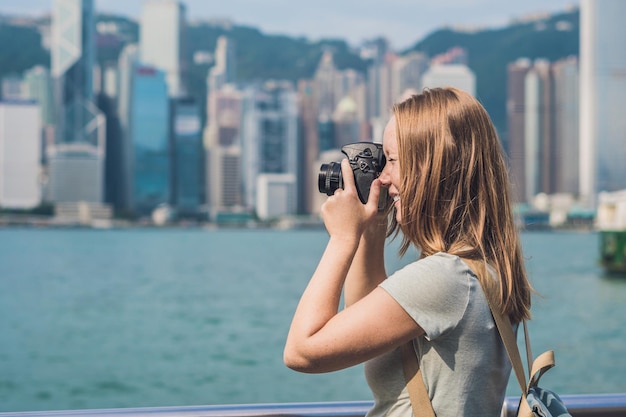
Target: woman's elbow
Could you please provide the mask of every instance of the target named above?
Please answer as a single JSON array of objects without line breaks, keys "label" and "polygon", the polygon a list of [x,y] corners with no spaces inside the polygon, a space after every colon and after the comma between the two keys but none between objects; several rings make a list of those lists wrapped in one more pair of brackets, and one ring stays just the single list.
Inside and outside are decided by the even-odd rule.
[{"label": "woman's elbow", "polygon": [[291,369],[295,371],[302,372],[306,372],[307,366],[307,361],[303,357],[299,355],[291,349],[285,348],[283,355],[283,361],[286,366]]},{"label": "woman's elbow", "polygon": [[286,366],[291,369],[295,371],[306,373],[315,373],[320,372],[316,368],[315,364],[305,356],[296,349],[290,346],[286,346],[283,353],[283,361]]}]

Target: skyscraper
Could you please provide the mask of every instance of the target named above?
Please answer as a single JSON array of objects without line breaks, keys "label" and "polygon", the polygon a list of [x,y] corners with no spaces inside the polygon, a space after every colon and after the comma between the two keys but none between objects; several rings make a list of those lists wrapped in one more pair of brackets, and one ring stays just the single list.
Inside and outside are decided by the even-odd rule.
[{"label": "skyscraper", "polygon": [[526,188],[525,193],[526,201],[531,201],[539,193],[551,194],[556,191],[553,182],[553,172],[555,153],[554,147],[552,82],[550,62],[538,59],[526,74],[525,79],[524,139],[525,151],[525,182]]},{"label": "skyscraper", "polygon": [[143,64],[150,65],[165,72],[168,88],[169,97],[179,97],[185,95],[185,79],[184,33],[186,8],[181,2],[174,0],[148,0],[143,5],[141,17],[140,40],[140,60]]},{"label": "skyscraper", "polygon": [[95,61],[95,25],[93,0],[55,0],[53,10],[51,55],[52,63],[52,74],[55,85],[55,102],[58,110],[57,129],[57,143],[85,142],[94,146],[98,146],[98,139],[86,129],[93,116],[93,72]]},{"label": "skyscraper", "polygon": [[338,76],[336,68],[333,61],[333,56],[332,51],[328,50],[323,52],[321,59],[314,75],[315,88],[314,93],[319,120],[326,120],[330,119],[334,111],[336,104],[341,97],[336,97],[335,90],[336,80]]},{"label": "skyscraper", "polygon": [[554,63],[552,71],[554,79],[554,126],[556,161],[555,184],[557,192],[566,193],[577,195],[579,191],[579,127],[577,122],[579,118],[579,70],[577,57],[570,57]]},{"label": "skyscraper", "polygon": [[131,193],[132,163],[132,141],[130,127],[130,123],[132,99],[132,92],[134,72],[138,62],[139,53],[137,44],[129,44],[124,47],[119,56],[118,61],[118,81],[117,112],[119,120],[120,130],[119,163],[117,164],[120,168],[119,181],[115,186],[119,201],[119,208],[124,210],[131,211],[132,197]]},{"label": "skyscraper", "polygon": [[35,66],[24,73],[24,81],[28,98],[39,103],[41,112],[41,117],[42,125],[53,125],[55,122],[55,115],[53,107],[52,82],[49,70],[42,66]]},{"label": "skyscraper", "polygon": [[241,116],[241,93],[230,83],[217,91],[209,93],[208,118],[204,136],[206,155],[205,161],[206,167],[206,197],[209,210],[214,218],[218,218],[218,213],[236,211],[241,209],[242,202],[241,179],[241,137],[240,132]]},{"label": "skyscraper", "polygon": [[626,188],[626,118],[623,113],[623,102],[626,95],[626,49],[623,42],[626,37],[626,27],[623,20],[626,15],[626,2],[622,0],[581,0],[580,7],[581,24],[580,35],[580,139],[581,143],[580,158],[580,189],[581,197],[590,206],[594,206],[597,193],[604,191],[614,191]]},{"label": "skyscraper", "polygon": [[[105,118],[94,104],[93,87],[93,72],[95,60],[95,28],[93,0],[55,0],[53,9],[51,54],[56,116],[56,145],[48,149],[55,157],[55,169],[50,169],[50,198],[52,202],[61,201],[72,202],[83,201],[101,203],[104,193],[103,173],[104,165]],[[83,187],[73,187],[72,175],[80,175],[83,182],[89,179],[96,181]],[[84,156],[86,163],[79,163]],[[99,172],[87,172],[94,169]]]},{"label": "skyscraper", "polygon": [[368,68],[367,73],[368,84],[367,93],[367,117],[368,121],[373,122],[378,119],[382,119],[386,122],[390,108],[385,107],[388,103],[388,96],[390,92],[390,86],[387,82],[388,78],[387,58],[389,49],[389,45],[387,40],[383,38],[377,38],[364,46],[368,51],[369,56],[373,61],[372,65]]},{"label": "skyscraper", "polygon": [[225,36],[220,36],[217,40],[215,52],[215,64],[210,71],[208,87],[211,91],[216,91],[226,84],[234,83],[235,81],[236,70],[235,47],[234,41]]},{"label": "skyscraper", "polygon": [[44,171],[46,167],[46,161],[45,159],[47,148],[54,145],[55,141],[55,127],[56,117],[53,98],[53,87],[51,75],[49,69],[42,66],[36,66],[25,72],[24,77],[25,93],[28,99],[39,103],[40,108],[42,133],[41,140],[41,155]]},{"label": "skyscraper", "polygon": [[426,87],[430,88],[448,86],[452,86],[465,91],[470,94],[475,96],[476,92],[476,79],[475,75],[471,69],[465,65],[461,64],[436,64],[430,66],[428,70],[426,70],[422,77],[421,87],[426,88]]},{"label": "skyscraper", "polygon": [[0,102],[0,207],[24,209],[30,209],[40,204],[41,200],[40,167],[41,152],[40,141],[41,133],[40,106],[34,102]]},{"label": "skyscraper", "polygon": [[360,129],[360,121],[358,117],[358,107],[356,102],[351,96],[346,96],[339,101],[333,114],[334,136],[336,149],[348,144],[359,141]]},{"label": "skyscraper", "polygon": [[421,78],[428,68],[428,59],[425,54],[418,52],[412,52],[412,53],[399,57],[393,64],[392,93],[393,101],[398,101],[410,90],[416,92],[421,89]]},{"label": "skyscraper", "polygon": [[204,133],[206,201],[211,217],[217,220],[222,213],[229,213],[241,211],[242,205],[241,176],[241,143],[240,134],[241,112],[241,94],[235,85],[234,54],[234,43],[226,37],[219,37],[217,43],[215,53],[215,63],[207,78],[208,91],[207,98],[207,121]]},{"label": "skyscraper", "polygon": [[170,196],[169,102],[165,73],[151,66],[135,65],[132,82],[129,130],[132,150],[131,165],[131,209],[138,214],[149,214],[161,204],[169,203]]},{"label": "skyscraper", "polygon": [[199,211],[201,191],[202,134],[199,105],[192,99],[180,99],[171,100],[170,107],[171,120],[170,125],[172,131],[170,135],[171,163],[171,181],[172,189],[171,202],[181,215],[196,215]]},{"label": "skyscraper", "polygon": [[507,151],[509,159],[511,181],[513,200],[516,204],[526,202],[525,163],[525,81],[526,75],[530,69],[531,63],[530,59],[522,58],[508,65],[507,70],[507,139],[505,148]]},{"label": "skyscraper", "polygon": [[297,189],[300,190],[298,205],[298,211],[305,213],[312,213],[314,201],[312,196],[317,192],[317,188],[316,184],[319,167],[317,163],[320,150],[319,143],[317,116],[315,102],[313,95],[314,83],[312,80],[300,80],[298,83],[298,102],[299,124],[298,128],[300,148],[298,160],[302,162],[298,166],[298,171],[297,176],[298,180]]},{"label": "skyscraper", "polygon": [[507,112],[508,150],[514,199],[515,203],[531,203],[538,194],[553,195],[559,193],[567,193],[573,196],[578,193],[578,127],[578,67],[576,58],[572,57],[553,63],[538,58],[533,64],[529,59],[520,59],[508,65]]},{"label": "skyscraper", "polygon": [[[256,189],[258,176],[262,174],[291,174],[295,180],[298,170],[298,117],[296,100],[297,96],[290,82],[283,82],[268,82],[260,87],[254,86],[246,90],[244,98],[242,132],[242,158],[244,201],[245,207],[255,207],[257,200]],[[296,208],[297,195],[289,195],[294,202],[290,207]],[[292,212],[282,214],[296,214]]]}]

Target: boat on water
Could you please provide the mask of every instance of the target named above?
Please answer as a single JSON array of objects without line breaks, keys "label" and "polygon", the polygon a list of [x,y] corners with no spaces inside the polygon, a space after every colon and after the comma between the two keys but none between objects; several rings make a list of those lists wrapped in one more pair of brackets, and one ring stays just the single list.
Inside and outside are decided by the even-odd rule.
[{"label": "boat on water", "polygon": [[615,273],[626,274],[626,190],[611,192],[603,192],[599,194],[597,215],[596,216],[596,228],[599,232],[600,240],[600,263],[605,270],[610,273]]}]

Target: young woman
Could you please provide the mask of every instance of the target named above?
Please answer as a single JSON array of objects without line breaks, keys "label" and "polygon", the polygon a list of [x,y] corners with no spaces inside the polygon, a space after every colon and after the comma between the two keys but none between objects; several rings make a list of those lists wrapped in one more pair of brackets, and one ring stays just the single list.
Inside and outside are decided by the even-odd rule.
[{"label": "young woman", "polygon": [[[334,371],[365,362],[366,376],[376,402],[368,416],[412,416],[411,406],[406,386],[399,347],[412,340],[432,406],[437,416],[499,416],[511,367],[487,303],[483,286],[514,325],[529,317],[531,287],[527,279],[519,240],[510,205],[507,169],[494,127],[484,108],[470,95],[455,88],[436,88],[423,91],[394,106],[392,116],[384,131],[383,147],[387,162],[379,178],[373,182],[368,202],[361,205],[356,192],[353,174],[346,160],[341,162],[345,188],[337,190],[323,205],[321,212],[329,237],[327,247],[296,309],[284,350],[284,362],[296,371],[315,373]],[[413,244],[419,251],[420,259],[387,277],[383,255],[385,238],[395,232],[402,236],[401,255]],[[381,187],[386,187],[394,202],[389,227],[386,218],[378,213],[377,205]],[[339,304],[343,290],[346,307],[340,311]]]}]

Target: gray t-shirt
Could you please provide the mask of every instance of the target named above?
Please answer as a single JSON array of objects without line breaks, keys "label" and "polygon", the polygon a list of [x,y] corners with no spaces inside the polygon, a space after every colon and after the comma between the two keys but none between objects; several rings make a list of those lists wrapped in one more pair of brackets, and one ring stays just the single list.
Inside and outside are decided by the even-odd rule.
[{"label": "gray t-shirt", "polygon": [[[438,253],[413,263],[396,272],[380,285],[392,296],[425,331],[425,335],[416,340],[415,346],[425,384],[432,404],[437,417],[457,417],[464,416],[499,417],[501,411],[511,366],[480,284],[473,272],[459,257],[444,253]],[[406,387],[400,350],[396,349],[365,363],[366,378],[374,396],[375,404],[367,417],[410,417],[412,413],[410,401]]]}]

